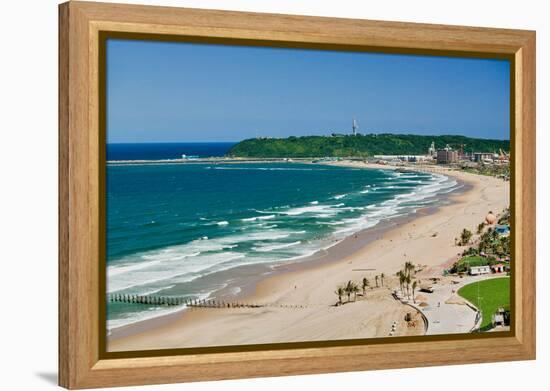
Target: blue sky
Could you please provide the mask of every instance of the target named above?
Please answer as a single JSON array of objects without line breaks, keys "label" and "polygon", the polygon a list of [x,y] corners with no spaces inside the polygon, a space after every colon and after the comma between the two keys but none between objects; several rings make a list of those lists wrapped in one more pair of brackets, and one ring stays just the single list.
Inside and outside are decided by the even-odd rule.
[{"label": "blue sky", "polygon": [[510,63],[504,60],[466,59],[439,57],[270,48],[122,40],[109,39],[107,45],[107,142],[164,142],[235,141],[258,136],[284,137],[292,135],[327,135],[333,132],[350,132],[352,118],[356,117],[361,133],[408,133],[426,135],[455,134],[484,138],[509,139]]}]

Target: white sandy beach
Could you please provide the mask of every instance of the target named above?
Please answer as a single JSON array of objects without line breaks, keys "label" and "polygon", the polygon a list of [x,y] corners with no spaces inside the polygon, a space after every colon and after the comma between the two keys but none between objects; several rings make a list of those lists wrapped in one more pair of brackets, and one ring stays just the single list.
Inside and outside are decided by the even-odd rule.
[{"label": "white sandy beach", "polygon": [[[446,174],[470,185],[470,190],[451,196],[452,202],[433,211],[420,211],[391,229],[371,231],[348,239],[341,246],[350,245],[354,240],[361,241],[368,236],[368,244],[352,246],[359,249],[335,261],[323,262],[322,254],[317,260],[275,275],[259,282],[253,291],[240,301],[270,305],[260,308],[192,309],[176,316],[167,324],[147,327],[138,333],[109,340],[108,351],[121,351],[306,341],[384,337],[388,336],[392,323],[397,322],[395,336],[425,334],[424,324],[419,314],[410,307],[402,304],[391,297],[391,292],[398,284],[394,275],[406,261],[424,265],[435,275],[464,249],[454,245],[455,239],[464,228],[474,231],[490,210],[498,214],[509,205],[509,183],[496,178],[454,171]],[[359,282],[366,276],[372,284],[365,297],[360,296],[357,301],[340,306],[334,306],[338,299],[334,292],[337,286],[351,280]],[[410,328],[403,319],[408,311],[415,316],[416,326]],[[385,285],[376,289],[374,275],[386,274]],[[358,167],[373,167],[360,162],[332,163]],[[291,308],[287,306],[299,306],[302,308]]]}]

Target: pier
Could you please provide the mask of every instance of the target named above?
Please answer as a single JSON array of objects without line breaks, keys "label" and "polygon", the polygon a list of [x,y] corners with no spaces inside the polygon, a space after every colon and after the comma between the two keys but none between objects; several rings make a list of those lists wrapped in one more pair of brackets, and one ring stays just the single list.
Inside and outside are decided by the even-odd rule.
[{"label": "pier", "polygon": [[110,302],[115,302],[131,304],[151,305],[158,306],[184,306],[192,308],[260,308],[267,307],[290,308],[306,308],[307,306],[303,305],[281,304],[263,303],[265,304],[253,303],[249,303],[237,301],[233,302],[220,300],[192,299],[183,297],[143,295],[115,294],[111,294],[106,298]]}]

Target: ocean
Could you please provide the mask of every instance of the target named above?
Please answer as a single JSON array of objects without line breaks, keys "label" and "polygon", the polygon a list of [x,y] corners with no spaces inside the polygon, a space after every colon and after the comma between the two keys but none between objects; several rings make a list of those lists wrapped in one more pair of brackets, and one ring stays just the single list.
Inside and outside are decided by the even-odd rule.
[{"label": "ocean", "polygon": [[[272,266],[285,262],[295,262],[356,232],[374,226],[387,219],[412,213],[421,207],[441,204],[444,195],[460,186],[455,180],[436,174],[373,169],[361,169],[302,163],[176,164],[146,164],[118,165],[114,162],[107,165],[107,293],[172,296],[200,299],[212,297],[231,283],[235,285],[238,273],[246,265],[261,265],[267,274]],[[175,159],[182,155],[221,156],[231,147],[230,143],[202,145],[174,144],[168,146],[139,144],[113,148],[108,146],[108,160]],[[108,302],[107,307],[108,329],[182,309],[178,308]]]},{"label": "ocean", "polygon": [[107,161],[136,160],[166,160],[181,159],[182,155],[204,157],[217,157],[225,155],[236,142],[218,142],[214,143],[196,142],[194,143],[115,143],[107,145]]}]

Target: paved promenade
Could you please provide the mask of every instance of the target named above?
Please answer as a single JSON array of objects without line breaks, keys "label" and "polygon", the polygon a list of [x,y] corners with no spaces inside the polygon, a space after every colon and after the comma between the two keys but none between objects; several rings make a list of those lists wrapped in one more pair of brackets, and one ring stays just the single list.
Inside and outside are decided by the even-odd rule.
[{"label": "paved promenade", "polygon": [[[467,305],[465,300],[458,295],[457,291],[463,286],[471,283],[477,281],[500,276],[489,275],[472,277],[468,276],[463,278],[443,278],[443,281],[433,284],[434,293],[428,293],[420,292],[415,295],[426,298],[427,307],[420,307],[416,306],[426,317],[428,321],[428,329],[426,334],[429,335],[456,333],[469,333],[481,320],[476,311],[471,306]],[[456,284],[450,281],[458,282]]]}]

